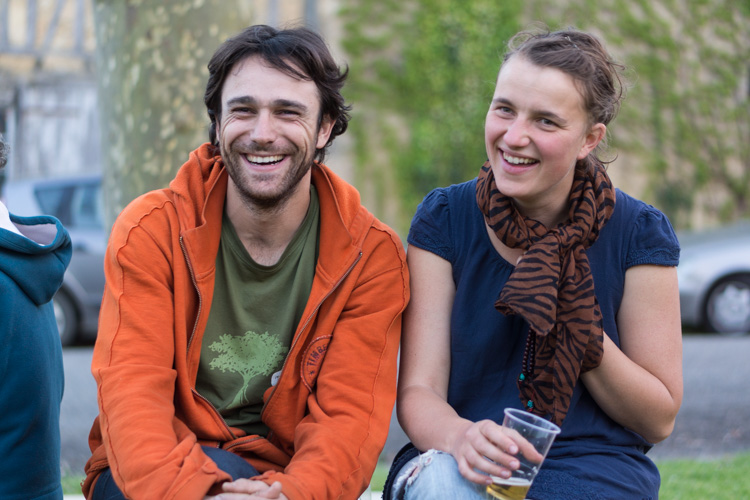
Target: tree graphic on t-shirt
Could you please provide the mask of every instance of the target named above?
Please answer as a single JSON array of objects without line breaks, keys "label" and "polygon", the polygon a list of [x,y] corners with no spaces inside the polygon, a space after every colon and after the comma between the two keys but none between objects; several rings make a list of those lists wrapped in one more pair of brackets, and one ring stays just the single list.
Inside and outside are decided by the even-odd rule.
[{"label": "tree graphic on t-shirt", "polygon": [[219,353],[210,363],[210,369],[219,369],[224,373],[229,372],[241,374],[244,384],[228,407],[235,407],[247,403],[246,391],[252,379],[258,375],[271,375],[283,360],[288,348],[280,343],[278,338],[268,333],[258,334],[249,330],[242,336],[233,336],[229,334],[220,335],[218,341],[212,343],[209,347],[212,351]]}]

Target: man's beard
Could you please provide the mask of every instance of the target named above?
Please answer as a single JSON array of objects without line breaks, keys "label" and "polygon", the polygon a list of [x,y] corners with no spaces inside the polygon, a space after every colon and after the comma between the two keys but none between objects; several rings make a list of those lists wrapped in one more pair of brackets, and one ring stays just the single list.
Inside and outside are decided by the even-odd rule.
[{"label": "man's beard", "polygon": [[[222,144],[221,149],[222,157],[229,174],[236,187],[237,191],[245,206],[266,211],[270,209],[282,208],[290,197],[296,193],[298,185],[311,168],[315,153],[314,149],[307,157],[301,157],[299,149],[282,151],[266,150],[256,148],[249,152],[238,153],[233,149],[226,151]],[[255,154],[271,155],[280,154],[286,155],[285,161],[290,161],[291,165],[283,174],[272,191],[258,191],[251,189],[256,182],[248,174],[242,156]],[[264,181],[265,175],[256,173],[253,177]],[[269,178],[278,176],[278,173],[268,174]]]}]

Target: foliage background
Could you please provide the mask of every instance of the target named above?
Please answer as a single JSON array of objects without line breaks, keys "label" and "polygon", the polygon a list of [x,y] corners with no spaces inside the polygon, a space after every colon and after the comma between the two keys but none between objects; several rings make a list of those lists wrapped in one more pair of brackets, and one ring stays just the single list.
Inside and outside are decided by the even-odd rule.
[{"label": "foliage background", "polygon": [[603,39],[615,58],[628,65],[631,88],[618,118],[610,126],[611,155],[618,157],[609,170],[616,185],[665,211],[677,228],[708,225],[750,216],[750,2],[726,0],[571,0],[552,3],[540,0],[498,2],[491,0],[363,0],[346,2],[340,14],[345,27],[342,41],[351,69],[348,96],[356,105],[352,126],[358,187],[362,185],[367,205],[404,235],[417,204],[431,188],[472,179],[484,160],[483,123],[506,40],[514,33],[539,21],[554,29],[571,26],[595,33]]},{"label": "foliage background", "polygon": [[[629,66],[631,86],[618,118],[609,126],[611,155],[617,158],[609,169],[615,185],[665,211],[678,229],[709,226],[750,216],[750,1],[744,0],[458,0],[291,0],[277,3],[285,23],[306,22],[320,30],[350,67],[350,78],[344,92],[355,107],[349,133],[336,141],[329,163],[360,189],[366,206],[405,236],[417,205],[430,189],[473,178],[484,160],[483,122],[506,41],[519,30],[541,22],[553,29],[572,26],[595,33],[603,39],[615,58]],[[166,185],[191,150],[206,139],[206,117],[202,99],[206,76],[205,63],[217,44],[246,25],[263,21],[274,1],[206,0],[94,0],[97,36],[97,61],[109,223],[126,203],[143,192]],[[313,5],[317,6],[315,19],[306,19]]]}]

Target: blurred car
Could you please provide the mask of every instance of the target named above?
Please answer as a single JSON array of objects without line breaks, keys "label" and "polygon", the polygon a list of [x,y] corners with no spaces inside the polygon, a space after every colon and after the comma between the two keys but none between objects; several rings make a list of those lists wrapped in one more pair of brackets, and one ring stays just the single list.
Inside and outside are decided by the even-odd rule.
[{"label": "blurred car", "polygon": [[50,179],[28,179],[6,182],[3,191],[3,198],[10,212],[16,215],[27,216],[46,214],[56,216],[70,233],[73,247],[73,254],[61,288],[53,298],[54,308],[62,345],[69,345],[79,341],[92,341],[96,336],[99,311],[104,287],[103,261],[107,238],[103,222],[101,175],[89,175]]},{"label": "blurred car", "polygon": [[740,335],[750,333],[750,221],[741,221],[730,226],[699,232],[678,235],[681,246],[680,262],[677,271],[678,275],[682,323],[686,326],[724,334]]}]

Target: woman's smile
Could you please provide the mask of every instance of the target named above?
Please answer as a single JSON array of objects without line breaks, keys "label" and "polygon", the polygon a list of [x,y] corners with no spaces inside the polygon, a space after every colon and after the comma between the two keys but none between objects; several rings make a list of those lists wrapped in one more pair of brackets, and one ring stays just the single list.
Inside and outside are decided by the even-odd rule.
[{"label": "woman's smile", "polygon": [[553,214],[553,220],[564,213],[577,161],[587,155],[598,143],[602,126],[591,126],[583,105],[583,99],[572,77],[558,69],[536,65],[520,56],[515,56],[503,65],[498,77],[494,94],[485,122],[485,140],[487,152],[498,189],[504,194],[514,199],[522,212],[527,215],[541,207],[557,206],[561,214]]},{"label": "woman's smile", "polygon": [[514,155],[512,155],[508,152],[502,151],[502,155],[504,160],[509,163],[515,165],[529,165],[533,164],[538,163],[538,160],[533,159]]}]

